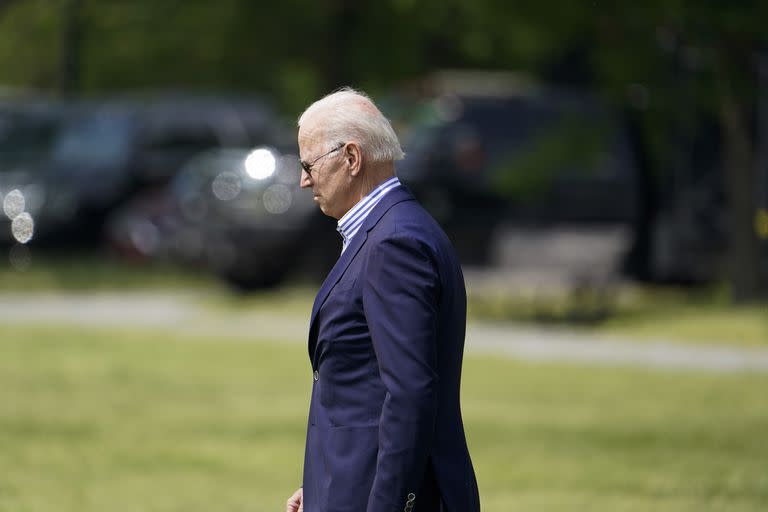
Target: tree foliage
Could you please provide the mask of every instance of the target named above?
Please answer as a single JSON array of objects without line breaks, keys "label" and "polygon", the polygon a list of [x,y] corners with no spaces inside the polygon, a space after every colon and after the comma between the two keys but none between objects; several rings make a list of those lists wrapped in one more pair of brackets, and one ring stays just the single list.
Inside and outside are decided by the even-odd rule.
[{"label": "tree foliage", "polygon": [[[732,279],[738,296],[755,296],[756,240],[749,227],[754,206],[754,109],[758,96],[756,73],[758,53],[767,49],[768,1],[736,0],[729,2],[694,2],[690,0],[650,0],[646,2],[482,0],[284,0],[276,3],[249,0],[14,0],[0,3],[0,64],[3,85],[56,91],[75,83],[82,95],[141,88],[221,89],[262,93],[276,100],[285,111],[295,114],[311,99],[342,85],[351,84],[377,94],[399,83],[442,68],[470,68],[526,71],[541,78],[589,86],[621,106],[637,108],[649,142],[652,170],[663,174],[675,158],[676,133],[693,132],[702,115],[714,116],[721,126],[733,242]],[[68,30],[66,20],[76,20],[79,31]]]}]

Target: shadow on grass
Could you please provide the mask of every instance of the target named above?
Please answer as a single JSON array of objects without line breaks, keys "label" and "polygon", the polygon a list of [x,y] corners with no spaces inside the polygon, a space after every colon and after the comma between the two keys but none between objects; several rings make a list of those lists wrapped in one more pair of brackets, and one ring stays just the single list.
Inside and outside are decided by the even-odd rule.
[{"label": "shadow on grass", "polygon": [[148,288],[198,288],[215,287],[219,285],[214,277],[199,269],[186,269],[166,263],[146,262],[133,262],[119,259],[109,253],[90,251],[84,252],[66,251],[32,251],[29,260],[20,265],[13,266],[6,258],[0,264],[0,291],[8,292],[65,290],[70,291],[113,290],[132,290]]},{"label": "shadow on grass", "polygon": [[647,338],[746,345],[768,345],[768,303],[760,303],[741,306],[731,304],[728,289],[723,285],[697,288],[630,286],[599,289],[593,288],[575,288],[567,293],[542,295],[502,294],[472,294],[469,298],[469,309],[471,318],[488,321],[517,322],[570,328]]}]

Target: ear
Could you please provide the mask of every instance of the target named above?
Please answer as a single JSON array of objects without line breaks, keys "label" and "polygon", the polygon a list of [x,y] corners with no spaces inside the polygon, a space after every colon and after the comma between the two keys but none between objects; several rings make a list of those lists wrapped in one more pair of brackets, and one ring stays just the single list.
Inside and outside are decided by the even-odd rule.
[{"label": "ear", "polygon": [[344,160],[348,167],[352,176],[358,176],[362,168],[362,153],[359,144],[355,142],[348,142],[344,149]]}]

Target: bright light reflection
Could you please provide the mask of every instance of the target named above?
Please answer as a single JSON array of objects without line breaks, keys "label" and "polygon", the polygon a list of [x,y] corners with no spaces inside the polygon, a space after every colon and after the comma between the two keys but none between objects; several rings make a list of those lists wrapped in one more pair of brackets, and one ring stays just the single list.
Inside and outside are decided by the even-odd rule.
[{"label": "bright light reflection", "polygon": [[14,238],[19,242],[23,244],[27,243],[32,239],[34,232],[34,222],[32,216],[26,212],[22,212],[13,219],[11,228]]},{"label": "bright light reflection", "polygon": [[9,219],[13,220],[25,210],[25,200],[24,196],[20,190],[14,189],[5,196],[3,203],[3,211]]},{"label": "bright light reflection", "polygon": [[248,175],[253,178],[261,180],[269,177],[274,174],[276,167],[276,159],[272,152],[264,148],[260,148],[253,151],[248,155],[245,161],[245,168]]}]

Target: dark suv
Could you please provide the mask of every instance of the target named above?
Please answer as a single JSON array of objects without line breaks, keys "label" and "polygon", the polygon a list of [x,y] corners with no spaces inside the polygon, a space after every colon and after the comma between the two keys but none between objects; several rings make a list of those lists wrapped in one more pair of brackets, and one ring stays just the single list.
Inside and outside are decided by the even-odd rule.
[{"label": "dark suv", "polygon": [[45,243],[100,242],[106,218],[117,208],[141,191],[165,186],[193,155],[212,148],[270,143],[274,135],[274,114],[264,102],[253,100],[236,100],[214,97],[163,96],[144,99],[116,100],[80,104],[58,133],[43,173],[46,198],[36,219],[36,237]]},{"label": "dark suv", "polygon": [[[401,100],[399,111],[409,113],[402,127],[407,158],[398,165],[398,173],[447,231],[465,262],[488,262],[500,233],[511,230],[525,238],[551,230],[568,230],[572,226],[579,230],[630,229],[638,214],[636,171],[628,140],[617,116],[589,95],[540,89],[528,89],[504,94],[446,94],[410,103]],[[629,245],[632,237],[624,236],[623,245]],[[392,116],[398,120],[398,109]]]}]

